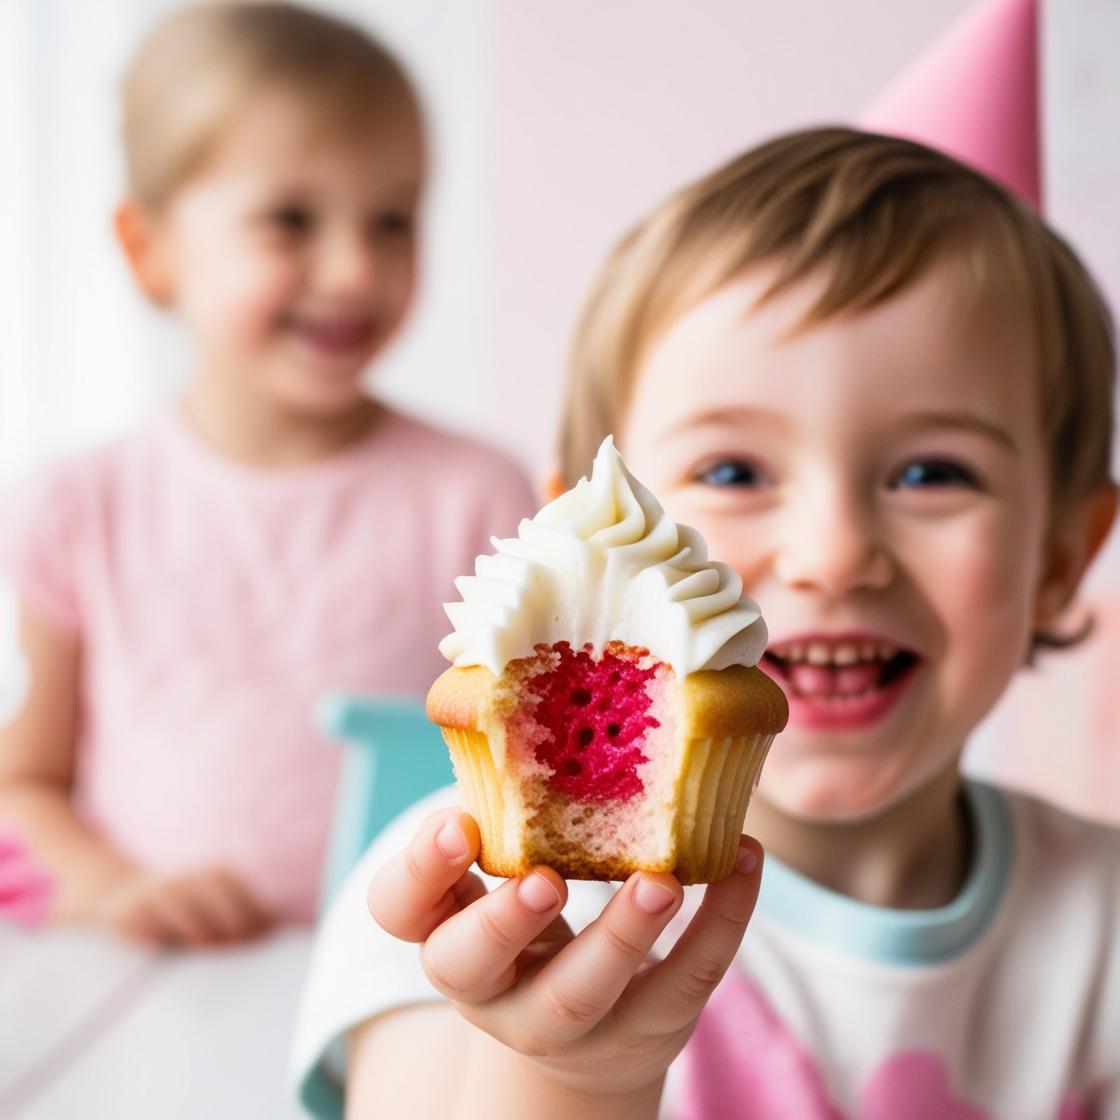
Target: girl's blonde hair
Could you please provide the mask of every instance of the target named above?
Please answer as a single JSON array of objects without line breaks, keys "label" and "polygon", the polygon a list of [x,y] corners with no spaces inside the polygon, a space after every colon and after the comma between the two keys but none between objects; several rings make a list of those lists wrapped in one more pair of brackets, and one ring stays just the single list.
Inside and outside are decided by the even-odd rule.
[{"label": "girl's blonde hair", "polygon": [[[1112,320],[1100,292],[1072,250],[1033,211],[997,183],[944,154],[909,141],[835,127],[789,133],[753,149],[674,195],[622,240],[594,281],[574,338],[559,447],[561,476],[569,486],[587,472],[599,442],[620,426],[636,372],[649,346],[674,319],[758,263],[777,264],[777,274],[762,301],[815,273],[825,276],[824,288],[804,325],[875,306],[910,284],[936,260],[955,255],[982,294],[1011,295],[1021,305],[1023,329],[1033,335],[1043,416],[1049,446],[1051,525],[1110,481],[1115,355]],[[1087,631],[1071,636],[1036,634],[1034,648],[1071,645]]]},{"label": "girl's blonde hair", "polygon": [[259,89],[273,87],[298,91],[332,128],[358,135],[377,114],[390,110],[411,112],[419,122],[419,104],[413,85],[398,60],[366,32],[333,16],[291,3],[235,0],[187,7],[164,19],[147,37],[126,72],[123,88],[123,139],[129,190],[142,204],[157,210],[202,165],[222,131],[248,96]]}]

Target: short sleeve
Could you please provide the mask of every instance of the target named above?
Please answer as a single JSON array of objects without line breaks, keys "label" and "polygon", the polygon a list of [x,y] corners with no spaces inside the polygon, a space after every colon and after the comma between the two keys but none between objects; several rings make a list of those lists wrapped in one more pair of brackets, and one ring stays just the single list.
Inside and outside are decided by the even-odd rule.
[{"label": "short sleeve", "polygon": [[320,1120],[340,1120],[343,1114],[345,1037],[349,1030],[373,1016],[395,1007],[442,999],[429,983],[421,967],[417,946],[394,939],[373,921],[366,906],[366,889],[375,869],[408,843],[425,817],[435,809],[458,803],[455,787],[445,787],[418,802],[389,825],[352,870],[321,922],[314,946],[293,1041],[292,1070],[298,1096],[305,1109]]},{"label": "short sleeve", "polygon": [[79,540],[79,472],[67,464],[48,470],[30,479],[6,495],[0,505],[0,572],[21,604],[54,625],[69,631],[77,630],[81,622],[76,586],[75,569]]}]

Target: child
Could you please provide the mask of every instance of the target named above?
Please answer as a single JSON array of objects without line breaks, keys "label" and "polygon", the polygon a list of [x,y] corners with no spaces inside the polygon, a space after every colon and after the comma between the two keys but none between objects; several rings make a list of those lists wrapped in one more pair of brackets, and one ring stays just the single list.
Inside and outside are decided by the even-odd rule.
[{"label": "child", "polygon": [[[445,795],[410,811],[372,848],[323,925],[295,1053],[307,1102],[329,1106],[331,1078],[346,1077],[351,1115],[749,1118],[756,1120],[1120,1117],[1120,836],[1033,800],[962,779],[958,765],[968,735],[1037,647],[1069,642],[1060,619],[1112,522],[1116,495],[1108,474],[1114,358],[1107,314],[1090,280],[1067,247],[1003,189],[945,156],[904,141],[830,128],[787,135],[750,152],[678,194],[627,238],[604,270],[578,334],[562,440],[562,484],[574,484],[606,432],[674,519],[695,526],[763,608],[772,641],[762,665],[788,693],[791,723],[776,741],[746,823],[769,854],[751,934],[739,950],[759,885],[760,851],[746,839],[737,875],[684,893],[669,875],[636,875],[620,889],[562,881],[549,868],[487,890],[468,869],[478,850],[477,825]],[[658,939],[662,961],[642,966]]]},{"label": "child", "polygon": [[494,531],[510,528],[532,500],[519,471],[488,450],[393,411],[364,393],[362,373],[394,335],[412,301],[425,159],[418,98],[399,64],[364,32],[328,16],[283,3],[235,3],[187,8],[157,27],[133,63],[123,91],[129,195],[116,216],[119,237],[141,291],[180,319],[194,347],[194,372],[180,402],[127,438],[49,470],[5,512],[5,561],[21,601],[23,641],[34,681],[28,702],[0,735],[0,830],[19,836],[55,878],[54,918],[106,925],[143,941],[197,945],[246,939],[276,921],[309,921],[314,915],[341,749],[314,731],[315,702],[330,688],[421,695],[439,665],[440,601]]}]

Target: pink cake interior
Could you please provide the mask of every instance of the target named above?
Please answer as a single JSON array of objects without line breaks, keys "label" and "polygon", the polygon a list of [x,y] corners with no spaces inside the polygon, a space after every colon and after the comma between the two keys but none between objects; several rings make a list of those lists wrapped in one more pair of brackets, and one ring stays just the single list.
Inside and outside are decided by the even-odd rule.
[{"label": "pink cake interior", "polygon": [[658,676],[667,674],[667,666],[650,658],[647,652],[612,643],[596,659],[590,646],[575,652],[567,641],[538,649],[539,671],[534,667],[523,683],[528,702],[525,713],[535,725],[535,755],[552,772],[548,783],[559,792],[579,801],[626,801],[644,790],[636,769],[648,760],[643,750],[648,731],[660,725],[651,713],[653,702],[649,688]]}]

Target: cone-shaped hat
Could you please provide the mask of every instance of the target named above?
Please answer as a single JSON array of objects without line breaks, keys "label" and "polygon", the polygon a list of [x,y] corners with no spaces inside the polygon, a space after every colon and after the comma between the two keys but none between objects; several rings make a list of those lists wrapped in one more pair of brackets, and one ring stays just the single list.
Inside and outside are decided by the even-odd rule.
[{"label": "cone-shaped hat", "polygon": [[1038,70],[1039,50],[1037,0],[982,0],[956,23],[888,87],[860,118],[860,125],[871,130],[907,137],[944,150],[1008,185],[1037,208],[1041,208]]}]

